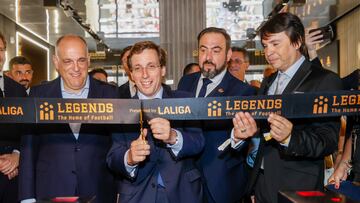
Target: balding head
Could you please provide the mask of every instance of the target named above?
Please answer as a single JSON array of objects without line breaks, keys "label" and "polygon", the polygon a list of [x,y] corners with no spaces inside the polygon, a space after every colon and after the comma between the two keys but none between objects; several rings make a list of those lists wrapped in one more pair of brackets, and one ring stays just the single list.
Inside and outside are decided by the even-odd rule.
[{"label": "balding head", "polygon": [[56,69],[61,77],[62,78],[65,90],[69,92],[76,93],[80,92],[85,85],[88,74],[88,69],[90,65],[90,60],[88,54],[88,50],[86,42],[82,37],[75,35],[66,35],[61,37],[57,40],[56,47],[56,51],[55,55],[53,59]]}]

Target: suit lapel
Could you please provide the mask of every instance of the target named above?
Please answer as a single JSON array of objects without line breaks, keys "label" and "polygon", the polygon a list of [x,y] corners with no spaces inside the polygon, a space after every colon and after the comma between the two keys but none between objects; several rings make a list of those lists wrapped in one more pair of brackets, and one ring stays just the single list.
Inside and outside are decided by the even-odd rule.
[{"label": "suit lapel", "polygon": [[283,94],[289,94],[297,90],[302,84],[310,74],[312,72],[311,68],[311,64],[309,61],[305,60],[295,74],[286,87],[283,92]]},{"label": "suit lapel", "polygon": [[163,88],[163,93],[162,98],[172,98],[172,91],[165,88]]},{"label": "suit lapel", "polygon": [[232,84],[233,80],[233,79],[229,72],[226,69],[226,72],[223,78],[218,86],[205,97],[218,97],[225,96],[225,90],[230,89],[227,87]]},{"label": "suit lapel", "polygon": [[193,94],[196,95],[197,86],[200,79],[201,73],[197,73],[194,80],[193,79],[193,83],[191,85],[190,89],[193,90]]},{"label": "suit lapel", "polygon": [[53,85],[51,85],[49,90],[48,93],[47,97],[52,98],[62,98],[61,87],[61,81],[59,76],[58,78],[57,78],[52,82],[54,82]]},{"label": "suit lapel", "polygon": [[102,92],[100,88],[101,87],[100,85],[96,85],[97,81],[96,81],[90,77],[89,80],[89,91],[87,99],[88,98],[101,98],[101,92]]},{"label": "suit lapel", "polygon": [[267,95],[268,90],[272,84],[274,82],[277,75],[277,72],[274,73],[267,78],[264,79],[258,92],[259,95]]}]

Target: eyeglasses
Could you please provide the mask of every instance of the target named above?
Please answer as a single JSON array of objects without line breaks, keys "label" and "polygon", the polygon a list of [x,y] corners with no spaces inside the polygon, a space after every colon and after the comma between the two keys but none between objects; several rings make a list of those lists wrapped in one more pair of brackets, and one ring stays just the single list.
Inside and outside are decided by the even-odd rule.
[{"label": "eyeglasses", "polygon": [[137,65],[133,67],[132,67],[131,71],[135,74],[140,74],[142,73],[144,69],[149,73],[154,73],[160,66],[161,65],[150,64],[145,67],[139,66],[141,65]]}]

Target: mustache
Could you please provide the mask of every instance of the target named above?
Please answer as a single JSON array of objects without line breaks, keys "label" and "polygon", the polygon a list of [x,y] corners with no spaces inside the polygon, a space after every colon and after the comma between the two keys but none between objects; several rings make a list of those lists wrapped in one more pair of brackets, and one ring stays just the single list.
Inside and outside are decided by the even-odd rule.
[{"label": "mustache", "polygon": [[213,64],[212,61],[207,60],[205,61],[204,61],[202,65],[203,65],[203,66],[207,64],[215,66],[214,62]]},{"label": "mustache", "polygon": [[29,80],[25,79],[21,80],[18,82],[31,82]]}]

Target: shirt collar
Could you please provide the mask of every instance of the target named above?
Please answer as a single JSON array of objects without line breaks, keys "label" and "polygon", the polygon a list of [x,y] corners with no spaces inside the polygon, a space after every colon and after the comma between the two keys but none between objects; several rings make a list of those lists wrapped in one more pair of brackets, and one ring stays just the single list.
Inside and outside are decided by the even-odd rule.
[{"label": "shirt collar", "polygon": [[90,85],[90,80],[88,75],[86,81],[86,82],[84,87],[79,91],[81,92],[75,93],[69,92],[65,90],[64,86],[64,82],[62,78],[63,77],[60,77],[61,92],[64,93],[71,95],[79,96],[83,94],[85,90],[88,90]]},{"label": "shirt collar", "polygon": [[160,89],[153,97],[149,97],[143,94],[139,91],[138,90],[137,94],[140,100],[141,99],[145,100],[150,99],[161,99],[163,95],[163,88],[161,85]]},{"label": "shirt collar", "polygon": [[[305,57],[303,56],[302,56],[292,65],[284,72],[281,74],[285,74],[288,78],[292,78],[298,70],[303,62],[305,61]],[[279,73],[281,73],[280,71]]]},{"label": "shirt collar", "polygon": [[[227,69],[226,67],[222,72],[219,72],[221,73],[215,76],[215,77],[211,79],[209,78],[212,82],[212,83],[216,84],[220,82],[220,80],[221,82],[226,73]],[[201,79],[205,78],[202,73],[200,79],[203,80]]]}]

